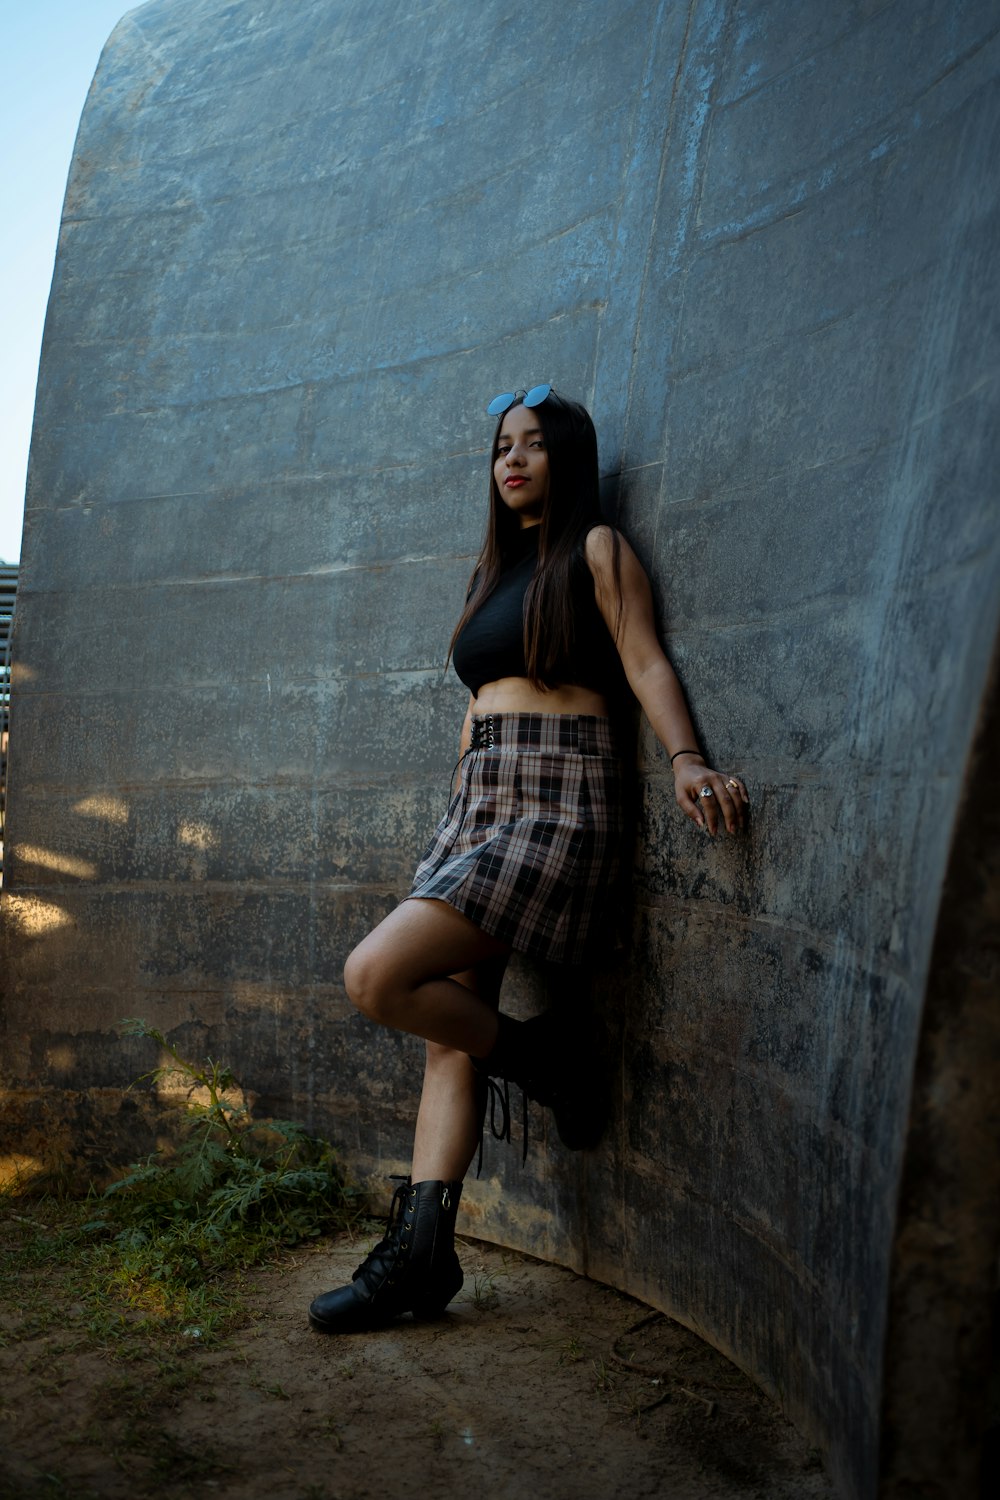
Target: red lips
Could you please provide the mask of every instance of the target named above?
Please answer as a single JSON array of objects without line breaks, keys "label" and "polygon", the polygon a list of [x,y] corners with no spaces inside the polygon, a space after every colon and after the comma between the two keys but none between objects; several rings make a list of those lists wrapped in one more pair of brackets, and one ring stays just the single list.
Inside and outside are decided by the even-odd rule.
[{"label": "red lips", "polygon": [[510,476],[504,481],[505,487],[520,486],[528,482],[524,476]]}]

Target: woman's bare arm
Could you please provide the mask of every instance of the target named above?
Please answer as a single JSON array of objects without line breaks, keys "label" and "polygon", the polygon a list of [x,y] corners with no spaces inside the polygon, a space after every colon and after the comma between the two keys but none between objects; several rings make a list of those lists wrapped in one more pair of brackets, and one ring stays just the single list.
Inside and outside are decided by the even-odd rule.
[{"label": "woman's bare arm", "polygon": [[[621,537],[621,612],[619,616],[613,564],[613,535],[607,525],[591,529],[586,542],[586,557],[595,581],[596,600],[605,620],[616,639],[625,674],[654,731],[672,760],[676,801],[689,818],[715,836],[721,815],[730,834],[744,825],[749,798],[741,782],[705,766],[683,691],[656,633],[652,593],[644,569],[627,541]],[[703,799],[698,793],[708,785],[714,795]]]}]

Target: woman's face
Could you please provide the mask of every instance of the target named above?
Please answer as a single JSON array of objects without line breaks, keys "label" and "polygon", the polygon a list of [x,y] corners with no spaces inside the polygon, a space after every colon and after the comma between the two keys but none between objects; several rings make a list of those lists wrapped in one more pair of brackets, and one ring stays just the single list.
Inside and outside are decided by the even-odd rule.
[{"label": "woman's face", "polygon": [[549,492],[549,463],[542,429],[535,410],[518,405],[508,411],[502,421],[493,473],[497,489],[504,504],[516,514],[522,528],[540,524]]}]

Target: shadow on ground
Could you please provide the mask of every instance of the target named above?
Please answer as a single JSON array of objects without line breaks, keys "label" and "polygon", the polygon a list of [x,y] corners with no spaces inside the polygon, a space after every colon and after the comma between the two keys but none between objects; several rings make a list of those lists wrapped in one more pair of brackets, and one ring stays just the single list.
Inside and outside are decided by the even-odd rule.
[{"label": "shadow on ground", "polygon": [[561,1269],[468,1241],[459,1246],[467,1283],[448,1315],[434,1324],[400,1323],[375,1335],[329,1338],[309,1331],[304,1311],[313,1294],[348,1278],[363,1248],[346,1234],[252,1275],[247,1324],[205,1348],[192,1328],[182,1346],[153,1369],[67,1339],[72,1319],[31,1339],[24,1328],[0,1354],[3,1388],[0,1494],[11,1499],[213,1495],[250,1500],[363,1500],[430,1491],[440,1496],[488,1493],[492,1499],[580,1500],[669,1495],[672,1500],[827,1500],[832,1493],[816,1456],[747,1379],[694,1336],[632,1300]]}]

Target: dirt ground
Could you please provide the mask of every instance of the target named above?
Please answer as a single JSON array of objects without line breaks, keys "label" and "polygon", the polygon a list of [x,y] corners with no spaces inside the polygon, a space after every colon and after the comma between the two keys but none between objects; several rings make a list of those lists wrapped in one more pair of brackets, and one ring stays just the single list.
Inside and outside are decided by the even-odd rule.
[{"label": "dirt ground", "polygon": [[833,1494],[817,1457],[746,1378],[694,1336],[630,1299],[555,1267],[468,1241],[459,1246],[467,1283],[446,1317],[430,1325],[403,1321],[377,1334],[332,1338],[311,1332],[304,1311],[313,1294],[348,1279],[367,1243],[346,1235],[291,1255],[282,1266],[254,1273],[248,1297],[250,1316],[240,1329],[205,1347],[194,1328],[159,1358],[119,1359],[73,1333],[77,1309],[66,1299],[65,1316],[36,1335],[4,1318],[10,1341],[0,1351],[0,1494],[7,1500],[214,1496],[242,1500],[394,1500],[398,1497],[488,1495],[491,1500],[609,1500],[620,1495],[688,1500],[826,1500]]}]

